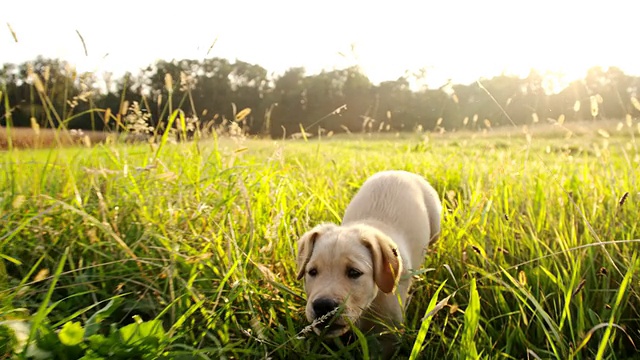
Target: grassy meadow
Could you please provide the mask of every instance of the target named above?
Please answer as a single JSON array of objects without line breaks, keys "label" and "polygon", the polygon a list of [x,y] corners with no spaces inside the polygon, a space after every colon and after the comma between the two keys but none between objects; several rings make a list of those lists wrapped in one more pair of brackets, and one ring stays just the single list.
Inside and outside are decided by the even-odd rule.
[{"label": "grassy meadow", "polygon": [[[449,134],[357,135],[278,141],[226,136],[198,142],[155,145],[108,144],[5,151],[0,156],[0,359],[24,356],[63,359],[131,359],[135,358],[214,359],[284,359],[375,358],[379,353],[374,335],[355,333],[348,338],[323,341],[308,328],[304,315],[305,296],[295,270],[296,239],[308,229],[322,221],[338,222],[351,197],[369,175],[384,169],[403,169],[422,174],[438,190],[444,205],[442,238],[430,248],[422,270],[417,272],[404,327],[388,330],[398,334],[397,358],[444,359],[627,359],[640,355],[640,262],[637,251],[640,240],[640,131],[636,121],[603,131],[596,126],[579,133],[560,128],[525,136],[519,129],[497,134]],[[18,356],[15,345],[27,343],[32,345]]]}]

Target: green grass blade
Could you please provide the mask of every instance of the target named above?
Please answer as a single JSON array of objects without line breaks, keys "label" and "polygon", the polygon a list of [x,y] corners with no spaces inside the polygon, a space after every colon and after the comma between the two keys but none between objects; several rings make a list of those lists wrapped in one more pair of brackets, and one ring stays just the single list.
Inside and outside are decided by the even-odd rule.
[{"label": "green grass blade", "polygon": [[631,282],[637,264],[637,254],[634,252],[628,269],[619,287],[614,305],[613,304],[611,314],[609,321],[599,345],[595,360],[600,360],[604,358],[605,351],[609,345],[609,339],[612,335],[616,315],[620,308],[624,296],[630,289]]},{"label": "green grass blade", "polygon": [[44,298],[39,307],[37,312],[33,316],[31,324],[31,328],[27,342],[30,343],[34,339],[39,327],[44,320],[48,312],[49,305],[54,291],[59,280],[70,250],[69,247],[66,247],[58,263],[58,265],[55,272],[52,277],[50,285]]},{"label": "green grass blade", "polygon": [[438,296],[446,284],[446,279],[438,288],[432,296],[428,306],[422,319],[421,325],[416,338],[413,345],[409,359],[413,360],[418,358],[423,347],[423,344],[427,334],[434,315],[441,309],[445,306],[452,295],[448,296],[441,301],[437,303]]},{"label": "green grass blade", "polygon": [[479,295],[477,290],[475,277],[470,280],[469,297],[469,303],[464,314],[464,328],[461,341],[462,352],[465,359],[478,359],[478,352],[475,339],[475,336],[478,329],[480,316],[480,304]]},{"label": "green grass blade", "polygon": [[162,136],[161,139],[160,143],[157,148],[153,157],[153,164],[157,160],[161,151],[167,143],[169,135],[173,126],[173,124],[181,112],[180,110],[175,110],[169,117],[166,127]]}]

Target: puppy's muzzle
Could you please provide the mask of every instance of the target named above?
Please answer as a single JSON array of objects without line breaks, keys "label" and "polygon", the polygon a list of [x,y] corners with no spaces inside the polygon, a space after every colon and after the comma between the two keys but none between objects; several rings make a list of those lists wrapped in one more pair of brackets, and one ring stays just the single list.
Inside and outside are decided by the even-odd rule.
[{"label": "puppy's muzzle", "polygon": [[324,330],[326,336],[335,336],[340,335],[346,331],[347,325],[339,315],[340,303],[332,299],[326,298],[320,298],[312,302],[312,307],[315,317],[315,330],[318,334]]}]

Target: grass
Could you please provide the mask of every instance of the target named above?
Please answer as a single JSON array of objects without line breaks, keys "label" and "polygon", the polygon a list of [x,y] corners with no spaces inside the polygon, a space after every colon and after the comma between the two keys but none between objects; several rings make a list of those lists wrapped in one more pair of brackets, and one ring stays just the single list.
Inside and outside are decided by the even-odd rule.
[{"label": "grass", "polygon": [[[377,354],[375,338],[322,341],[306,327],[302,283],[296,280],[295,242],[303,232],[322,221],[339,221],[345,207],[367,176],[384,169],[404,169],[424,175],[440,193],[445,207],[442,238],[430,248],[423,270],[417,274],[404,328],[392,330],[400,334],[399,356],[428,359],[489,358],[623,359],[637,356],[640,339],[638,249],[640,234],[640,152],[631,126],[604,137],[602,132],[571,137],[535,136],[529,144],[522,135],[483,137],[431,135],[426,142],[418,135],[363,137],[357,135],[300,141],[277,141],[224,138],[165,146],[105,144],[99,146],[7,151],[0,154],[0,320],[6,325],[23,319],[31,326],[28,335],[49,358],[105,358],[365,358]],[[0,358],[8,358],[13,350],[0,347]],[[0,326],[0,339],[10,339],[6,327]]]}]

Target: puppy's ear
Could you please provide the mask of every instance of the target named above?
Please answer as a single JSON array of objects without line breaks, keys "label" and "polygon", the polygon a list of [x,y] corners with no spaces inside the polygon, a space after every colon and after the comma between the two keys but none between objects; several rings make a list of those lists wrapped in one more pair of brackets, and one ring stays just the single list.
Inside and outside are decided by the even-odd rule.
[{"label": "puppy's ear", "polygon": [[319,236],[337,226],[334,224],[322,224],[315,227],[304,234],[302,236],[298,241],[298,252],[296,261],[298,270],[297,279],[300,280],[303,278],[306,271],[306,266],[310,259],[312,254],[315,243]]},{"label": "puppy's ear", "polygon": [[362,243],[370,250],[372,255],[374,272],[374,279],[378,287],[385,293],[391,293],[395,290],[396,284],[400,277],[402,270],[402,262],[396,244],[387,236],[380,232],[376,231],[361,238]]}]

